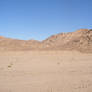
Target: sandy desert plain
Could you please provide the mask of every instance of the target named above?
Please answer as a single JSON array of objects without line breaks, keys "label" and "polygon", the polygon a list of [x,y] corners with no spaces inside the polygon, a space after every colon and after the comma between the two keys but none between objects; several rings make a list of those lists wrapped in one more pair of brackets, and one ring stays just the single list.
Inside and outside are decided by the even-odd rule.
[{"label": "sandy desert plain", "polygon": [[0,54],[0,92],[92,92],[92,53],[81,53],[77,51],[1,51]]},{"label": "sandy desert plain", "polygon": [[91,30],[87,29],[82,29],[77,31],[68,33],[63,33],[55,35],[52,36],[41,42],[34,40],[26,40],[28,41],[13,39],[4,37],[0,37],[0,92],[92,92],[92,28]]}]

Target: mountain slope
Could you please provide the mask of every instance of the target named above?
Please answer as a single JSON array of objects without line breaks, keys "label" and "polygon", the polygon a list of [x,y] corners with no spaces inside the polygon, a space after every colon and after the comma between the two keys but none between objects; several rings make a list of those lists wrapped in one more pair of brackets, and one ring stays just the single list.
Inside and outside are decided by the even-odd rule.
[{"label": "mountain slope", "polygon": [[67,33],[63,33],[55,35],[54,35],[43,41],[43,45],[44,44],[46,48],[53,49],[55,49],[62,50],[60,49],[64,50],[62,49],[75,50],[80,50],[81,51],[85,50],[88,51],[86,50],[90,51],[91,50],[92,52],[92,30],[84,29],[80,29],[80,30],[73,32]]},{"label": "mountain slope", "polygon": [[85,29],[82,29],[78,30],[74,32],[65,33],[61,33],[56,35],[54,35],[50,37],[45,40],[44,40],[41,42],[34,40],[21,40],[13,39],[2,37],[0,37],[0,50],[78,50],[84,52],[92,52],[92,30]]},{"label": "mountain slope", "polygon": [[26,40],[20,40],[7,38],[0,38],[0,50],[29,50],[30,49],[31,50],[37,48],[39,47],[37,46],[41,43],[38,41],[34,40],[30,40],[24,41]]}]

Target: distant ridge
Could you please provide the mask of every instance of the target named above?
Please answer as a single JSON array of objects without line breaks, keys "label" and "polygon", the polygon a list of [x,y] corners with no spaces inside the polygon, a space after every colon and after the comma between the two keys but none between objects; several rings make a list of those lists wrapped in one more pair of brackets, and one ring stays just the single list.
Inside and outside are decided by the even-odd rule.
[{"label": "distant ridge", "polygon": [[78,30],[74,32],[65,33],[61,33],[56,35],[54,35],[41,42],[36,40],[20,40],[7,38],[0,36],[0,50],[17,50],[15,51],[22,50],[77,50],[83,52],[92,52],[92,29],[82,29]]}]

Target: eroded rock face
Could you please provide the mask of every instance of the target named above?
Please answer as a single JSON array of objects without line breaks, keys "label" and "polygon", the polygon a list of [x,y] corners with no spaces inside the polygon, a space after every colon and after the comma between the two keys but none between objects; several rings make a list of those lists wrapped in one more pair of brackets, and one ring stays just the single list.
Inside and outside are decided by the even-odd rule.
[{"label": "eroded rock face", "polygon": [[91,30],[85,29],[82,29],[78,30],[74,32],[65,33],[61,33],[56,35],[54,35],[41,42],[34,40],[26,40],[28,41],[22,40],[12,39],[8,38],[0,37],[1,41],[0,39],[0,50],[77,50],[85,52],[92,52],[92,28]]},{"label": "eroded rock face", "polygon": [[92,30],[85,29],[81,29],[79,30],[78,30],[74,32],[67,33],[63,33],[55,35],[54,35],[43,41],[43,43],[46,47],[47,45],[49,49],[50,48],[61,50],[62,48],[62,50],[65,49],[72,50],[76,50],[85,51],[83,52],[88,51],[92,51]]}]

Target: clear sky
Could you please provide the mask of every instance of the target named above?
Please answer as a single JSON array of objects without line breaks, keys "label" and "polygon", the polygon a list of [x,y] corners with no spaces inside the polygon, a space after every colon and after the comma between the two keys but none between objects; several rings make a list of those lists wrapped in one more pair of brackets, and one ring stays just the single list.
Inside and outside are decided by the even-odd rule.
[{"label": "clear sky", "polygon": [[0,0],[0,35],[12,38],[23,39],[27,40],[30,39],[43,40],[53,34],[55,34],[63,32],[71,32],[81,28],[87,28],[92,29],[92,0]]}]

